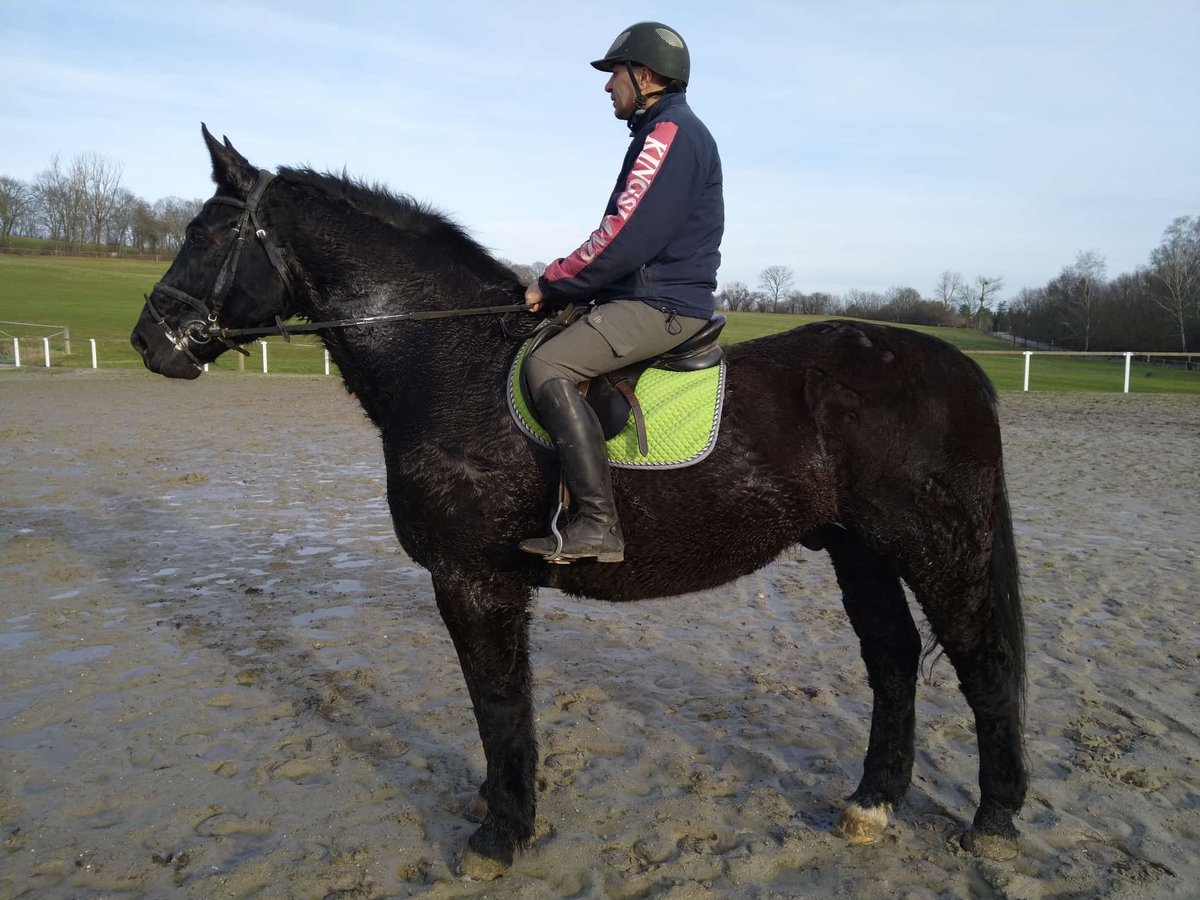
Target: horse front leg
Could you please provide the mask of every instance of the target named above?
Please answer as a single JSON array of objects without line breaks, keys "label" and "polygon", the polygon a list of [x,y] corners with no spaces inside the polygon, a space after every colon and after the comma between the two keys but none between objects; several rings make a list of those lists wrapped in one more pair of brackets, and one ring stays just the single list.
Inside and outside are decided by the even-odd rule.
[{"label": "horse front leg", "polygon": [[841,535],[827,545],[843,595],[843,603],[857,635],[874,697],[869,741],[861,781],[838,820],[838,828],[851,844],[865,844],[880,840],[888,823],[888,812],[902,798],[910,784],[914,757],[915,695],[921,642],[896,572],[885,560],[853,536]]},{"label": "horse front leg", "polygon": [[488,769],[477,810],[483,822],[471,837],[461,862],[463,874],[482,880],[498,877],[511,866],[515,851],[525,846],[533,835],[536,806],[535,776],[537,749],[534,731],[528,641],[530,591],[527,585],[499,583],[459,576],[434,578],[438,607],[456,650],[471,698]]}]

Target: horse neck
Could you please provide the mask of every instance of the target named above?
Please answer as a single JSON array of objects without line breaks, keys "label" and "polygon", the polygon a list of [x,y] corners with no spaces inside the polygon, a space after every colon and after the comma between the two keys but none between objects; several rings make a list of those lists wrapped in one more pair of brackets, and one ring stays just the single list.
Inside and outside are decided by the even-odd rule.
[{"label": "horse neck", "polygon": [[[321,337],[349,387],[378,426],[400,419],[419,420],[449,407],[448,398],[458,397],[468,406],[473,398],[464,395],[473,387],[488,395],[501,389],[504,373],[515,346],[501,337],[496,319],[491,316],[441,319],[425,322],[397,322],[329,329]],[[362,243],[353,239],[357,227],[352,218],[333,227],[336,216],[300,214],[285,242],[305,275],[295,297],[299,313],[313,321],[328,321],[398,313],[489,305],[519,300],[519,292],[505,297],[467,269],[440,259],[409,234]],[[471,385],[464,384],[464,370],[471,370]]]}]

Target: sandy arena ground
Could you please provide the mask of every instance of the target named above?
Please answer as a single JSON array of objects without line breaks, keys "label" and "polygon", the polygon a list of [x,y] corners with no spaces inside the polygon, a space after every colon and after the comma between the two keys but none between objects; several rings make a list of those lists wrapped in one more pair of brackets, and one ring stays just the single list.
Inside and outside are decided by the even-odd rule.
[{"label": "sandy arena ground", "polygon": [[1022,856],[1008,864],[978,861],[956,846],[977,799],[975,742],[968,711],[945,660],[935,664],[918,689],[918,755],[914,783],[884,841],[850,849],[831,827],[860,774],[871,695],[826,557],[800,551],[727,588],[696,596],[617,607],[541,592],[533,625],[544,835],[500,882],[464,883],[452,870],[471,828],[461,811],[483,776],[482,754],[453,651],[434,608],[429,580],[396,546],[384,500],[377,435],[334,378],[216,375],[181,384],[144,373],[28,372],[0,374],[0,839],[0,896],[7,897],[567,897],[1195,897],[1200,889],[1200,631],[1200,402],[1160,396],[1004,395],[1006,455],[1028,606],[1030,795],[1022,818]]}]

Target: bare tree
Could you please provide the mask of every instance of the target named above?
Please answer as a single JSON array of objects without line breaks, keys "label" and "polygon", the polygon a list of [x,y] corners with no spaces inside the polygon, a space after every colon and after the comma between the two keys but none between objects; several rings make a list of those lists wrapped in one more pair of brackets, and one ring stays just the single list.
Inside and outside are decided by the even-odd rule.
[{"label": "bare tree", "polygon": [[738,281],[733,281],[725,284],[716,295],[716,301],[718,306],[730,311],[749,311],[753,305],[753,298],[751,292],[745,283]]},{"label": "bare tree", "polygon": [[934,326],[946,324],[952,316],[941,300],[923,298],[915,288],[904,286],[895,286],[888,289],[884,295],[885,302],[879,316],[886,321],[906,324]]},{"label": "bare tree", "polygon": [[8,176],[0,176],[0,241],[7,243],[13,235],[27,233],[32,229],[34,213],[36,207],[35,194],[31,186],[15,178]]},{"label": "bare tree", "polygon": [[1067,316],[1064,323],[1068,329],[1080,342],[1084,351],[1090,350],[1097,324],[1097,313],[1102,288],[1106,279],[1106,265],[1104,259],[1094,250],[1078,252],[1074,265],[1065,268],[1063,274],[1068,283],[1066,294]]},{"label": "bare tree", "polygon": [[113,206],[106,220],[104,228],[104,240],[110,250],[119,252],[120,248],[136,246],[134,237],[139,205],[143,202],[126,188],[119,188]]},{"label": "bare tree", "polygon": [[789,297],[789,306],[792,312],[808,315],[826,315],[836,311],[839,302],[837,297],[823,292],[815,292],[808,294],[800,292],[793,292]]},{"label": "bare tree", "polygon": [[527,286],[531,284],[539,278],[546,268],[546,264],[541,262],[535,262],[530,264],[514,263],[507,260],[502,260],[513,272],[520,283]]},{"label": "bare tree", "polygon": [[976,277],[975,287],[966,289],[964,304],[968,318],[972,320],[977,328],[983,328],[983,313],[990,310],[991,306],[1004,286],[1003,276],[980,276]]},{"label": "bare tree", "polygon": [[1200,312],[1200,217],[1177,217],[1164,232],[1162,242],[1151,254],[1151,282],[1162,289],[1151,294],[1156,304],[1170,314],[1178,330],[1181,352],[1188,352],[1187,341],[1188,322]]},{"label": "bare tree", "polygon": [[1100,332],[1104,340],[1096,340],[1096,349],[1175,349],[1179,340],[1173,323],[1163,316],[1155,301],[1155,285],[1147,277],[1147,271],[1143,269],[1133,273],[1122,273],[1108,281],[1102,293],[1102,313]]},{"label": "bare tree", "polygon": [[168,249],[176,250],[183,245],[187,225],[201,211],[204,201],[200,199],[186,200],[173,196],[158,199],[153,207],[154,214],[162,224],[163,232]]},{"label": "bare tree", "polygon": [[38,213],[44,233],[51,239],[65,242],[69,244],[82,242],[86,225],[86,216],[83,198],[83,187],[77,177],[77,172],[64,172],[60,166],[58,156],[54,155],[49,166],[38,175],[34,187],[37,201]]},{"label": "bare tree", "polygon": [[885,305],[889,308],[891,321],[907,322],[918,313],[922,300],[920,293],[914,288],[906,286],[892,286],[884,294]]},{"label": "bare tree", "polygon": [[940,302],[946,310],[953,310],[965,301],[968,287],[962,276],[959,272],[951,270],[944,270],[940,275],[934,287],[934,299]]},{"label": "bare tree", "polygon": [[790,268],[780,265],[772,265],[761,271],[759,281],[759,287],[769,303],[772,312],[778,311],[778,302],[786,296],[793,282],[793,274]]},{"label": "bare tree", "polygon": [[844,311],[847,316],[865,319],[879,319],[885,303],[883,295],[874,291],[866,291],[859,289],[851,289],[846,293]]},{"label": "bare tree", "polygon": [[93,151],[76,157],[72,164],[71,178],[80,186],[82,194],[81,199],[92,241],[98,252],[101,248],[103,236],[109,219],[114,213],[120,194],[120,183],[123,172],[123,165]]},{"label": "bare tree", "polygon": [[137,198],[134,212],[130,238],[132,245],[141,251],[154,254],[156,258],[163,249],[166,241],[165,225],[155,214],[150,204],[141,198]]}]

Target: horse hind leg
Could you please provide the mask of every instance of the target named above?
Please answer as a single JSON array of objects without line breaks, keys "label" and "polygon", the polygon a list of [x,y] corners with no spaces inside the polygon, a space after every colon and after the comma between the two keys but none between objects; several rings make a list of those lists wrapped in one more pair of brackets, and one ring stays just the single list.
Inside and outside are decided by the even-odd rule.
[{"label": "horse hind leg", "polygon": [[838,829],[853,844],[873,843],[882,837],[888,821],[888,813],[904,795],[911,780],[914,752],[915,694],[921,642],[898,577],[891,565],[856,537],[842,531],[827,543],[847,612],[858,637],[874,698],[869,741],[861,781],[839,818]]},{"label": "horse hind leg", "polygon": [[975,855],[1000,860],[1016,857],[1018,833],[1012,821],[1023,804],[1028,782],[1023,748],[1024,664],[1024,631],[1018,581],[1018,569],[1007,502],[1002,482],[998,487],[991,529],[980,529],[992,537],[990,553],[973,553],[960,539],[953,542],[958,552],[947,551],[948,566],[914,568],[915,572],[939,569],[944,574],[910,582],[936,637],[954,667],[962,691],[974,714],[979,756],[980,803],[970,829],[962,837],[962,846]]}]

